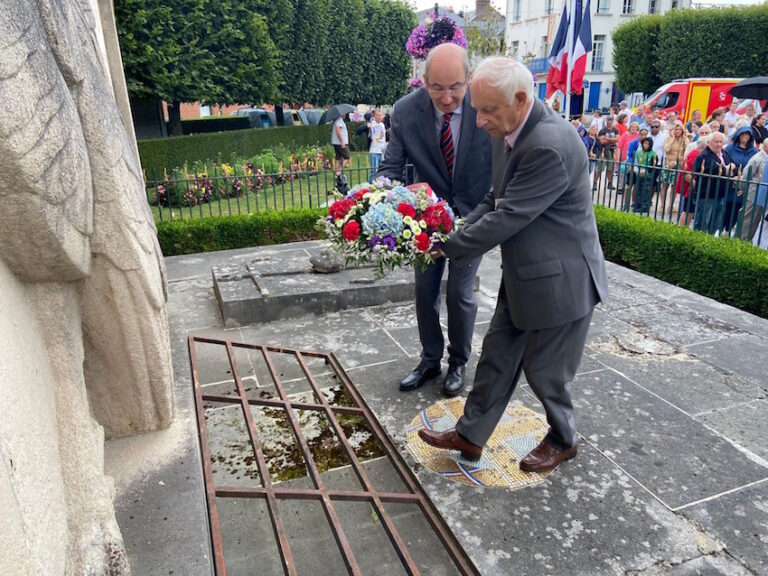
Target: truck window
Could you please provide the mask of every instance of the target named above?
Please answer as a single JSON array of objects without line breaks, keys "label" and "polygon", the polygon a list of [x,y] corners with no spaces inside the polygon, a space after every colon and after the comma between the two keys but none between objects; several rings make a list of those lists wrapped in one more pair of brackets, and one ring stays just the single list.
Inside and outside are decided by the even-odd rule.
[{"label": "truck window", "polygon": [[664,109],[673,107],[677,104],[680,94],[677,92],[667,92],[660,97],[659,100],[652,105],[652,108],[657,109],[655,108]]}]

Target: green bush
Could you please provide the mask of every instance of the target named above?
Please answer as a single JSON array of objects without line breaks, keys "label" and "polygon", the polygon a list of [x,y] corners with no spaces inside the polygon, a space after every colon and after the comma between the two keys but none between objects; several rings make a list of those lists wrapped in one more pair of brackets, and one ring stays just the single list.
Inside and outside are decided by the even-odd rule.
[{"label": "green bush", "polygon": [[768,252],[747,243],[727,238],[718,238],[669,223],[658,222],[596,205],[595,210],[600,237],[606,259],[613,262],[762,317],[768,318]]},{"label": "green bush", "polygon": [[169,256],[277,244],[322,238],[324,234],[315,227],[319,218],[328,213],[326,208],[276,212],[265,212],[247,215],[225,216],[157,222],[158,239],[164,255]]},{"label": "green bush", "polygon": [[[262,128],[144,140],[138,142],[141,163],[147,179],[153,180],[162,178],[165,169],[170,173],[173,168],[197,161],[213,160],[230,163],[234,157],[248,157],[256,155],[266,148],[275,148],[281,146],[291,150],[298,148],[328,144],[330,140],[331,124],[306,126],[289,126],[269,128]],[[354,132],[358,124],[348,123],[351,150],[367,150],[365,134],[358,135]]]},{"label": "green bush", "polygon": [[726,8],[671,10],[663,15],[648,15],[634,18],[618,26],[613,33],[613,55],[617,86],[624,92],[640,91],[650,93],[663,84],[676,79],[698,77],[746,77],[763,75],[765,71],[759,48],[768,36],[768,5],[763,5]]},{"label": "green bush", "polygon": [[200,133],[209,133],[236,130],[251,129],[250,121],[247,117],[237,116],[210,116],[202,118],[182,120],[182,130],[185,135]]},{"label": "green bush", "polygon": [[659,15],[649,15],[632,19],[620,25],[612,34],[614,67],[616,71],[616,84],[624,93],[641,92],[648,94],[652,93],[663,83],[656,68],[656,59],[648,56],[649,52],[654,54],[663,17]]},{"label": "green bush", "polygon": [[[595,212],[605,259],[762,317],[768,318],[768,252],[741,241],[715,237],[671,224],[596,206]],[[322,238],[324,234],[315,227],[319,218],[327,213],[325,208],[167,221],[157,223],[159,241],[165,256],[224,250]]]}]

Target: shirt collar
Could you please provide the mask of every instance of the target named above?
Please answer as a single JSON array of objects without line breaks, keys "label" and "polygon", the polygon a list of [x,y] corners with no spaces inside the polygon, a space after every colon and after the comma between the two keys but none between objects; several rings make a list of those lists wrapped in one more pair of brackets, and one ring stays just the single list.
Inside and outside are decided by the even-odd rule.
[{"label": "shirt collar", "polygon": [[523,128],[527,122],[532,111],[533,107],[533,100],[531,103],[523,119],[516,129],[511,133],[505,136],[505,140],[506,144],[509,149],[513,149],[516,142]]},{"label": "shirt collar", "polygon": [[[441,111],[433,102],[433,106],[437,119],[441,122],[443,122],[443,118],[446,113]],[[457,115],[462,115],[463,102],[450,114]]]}]

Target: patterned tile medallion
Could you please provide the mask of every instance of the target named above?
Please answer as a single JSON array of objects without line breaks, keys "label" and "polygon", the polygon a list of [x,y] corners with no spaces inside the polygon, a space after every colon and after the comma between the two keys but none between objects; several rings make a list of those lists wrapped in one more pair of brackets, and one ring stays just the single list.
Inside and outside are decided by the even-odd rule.
[{"label": "patterned tile medallion", "polygon": [[414,457],[429,469],[449,479],[466,484],[481,486],[502,487],[514,490],[540,483],[549,473],[529,473],[519,470],[519,461],[543,439],[549,428],[543,417],[516,402],[510,403],[491,437],[484,448],[482,456],[478,461],[469,461],[461,457],[459,452],[435,448],[423,442],[418,436],[418,431],[423,428],[443,431],[453,428],[463,412],[465,399],[460,397],[438,402],[420,412],[407,429],[407,445]]}]

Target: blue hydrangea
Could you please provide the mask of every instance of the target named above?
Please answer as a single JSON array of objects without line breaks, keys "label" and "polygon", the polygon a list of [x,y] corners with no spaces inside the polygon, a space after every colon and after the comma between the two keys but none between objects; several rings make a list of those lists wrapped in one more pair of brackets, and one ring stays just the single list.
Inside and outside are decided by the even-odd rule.
[{"label": "blue hydrangea", "polygon": [[363,231],[368,237],[375,236],[384,236],[389,235],[398,238],[404,227],[402,215],[398,213],[393,205],[381,202],[370,206],[369,211],[361,217]]},{"label": "blue hydrangea", "polygon": [[415,195],[405,187],[401,186],[396,186],[387,192],[387,201],[392,202],[396,205],[402,202],[412,205],[415,203]]}]

